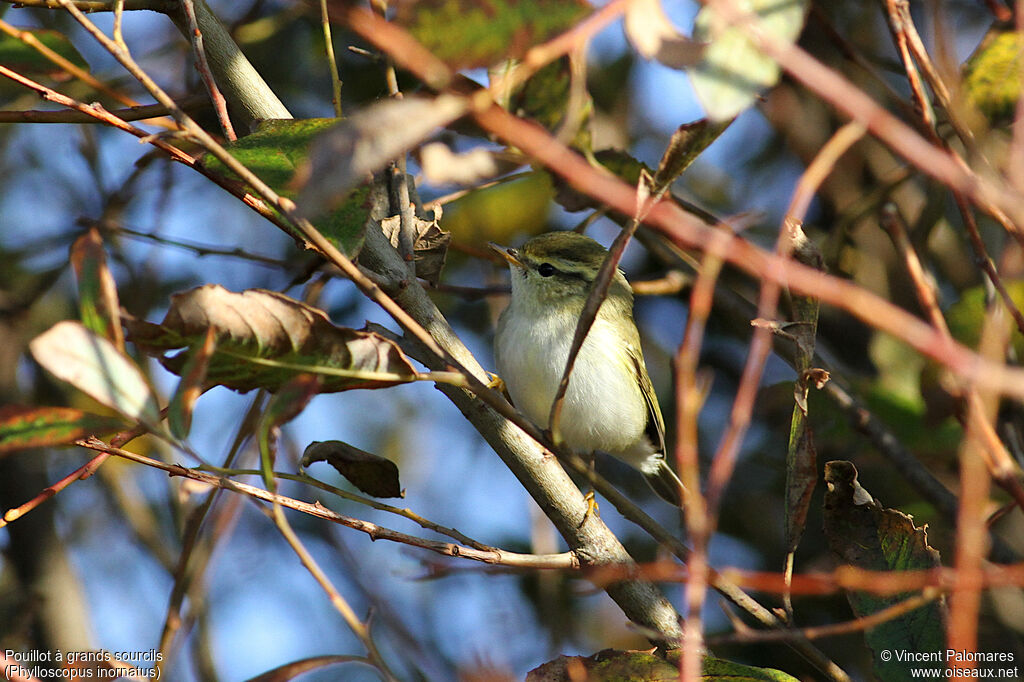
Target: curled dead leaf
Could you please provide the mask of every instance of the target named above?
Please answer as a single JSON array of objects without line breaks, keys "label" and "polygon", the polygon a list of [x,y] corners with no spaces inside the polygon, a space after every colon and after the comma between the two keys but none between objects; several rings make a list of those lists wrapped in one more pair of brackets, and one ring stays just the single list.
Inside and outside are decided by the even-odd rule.
[{"label": "curled dead leaf", "polygon": [[300,464],[305,467],[315,462],[327,462],[362,492],[373,497],[403,497],[397,466],[389,460],[350,445],[341,441],[312,442],[305,450]]},{"label": "curled dead leaf", "polygon": [[322,378],[321,393],[363,388],[379,388],[415,380],[417,373],[407,358],[393,342],[373,332],[355,330],[334,325],[323,311],[273,291],[253,289],[239,293],[231,292],[218,285],[206,285],[174,296],[165,319],[159,324],[131,319],[127,324],[130,340],[147,352],[158,356],[165,368],[179,375],[210,329],[216,337],[216,346],[206,369],[206,385],[223,385],[242,392],[261,387],[274,392],[300,374],[314,374]]},{"label": "curled dead leaf", "polygon": [[[437,285],[447,256],[448,246],[451,240],[451,235],[440,228],[437,218],[428,220],[413,216],[414,241],[413,250],[416,275],[432,285]],[[381,220],[381,229],[394,248],[399,248],[399,238],[401,219],[396,215]]]}]

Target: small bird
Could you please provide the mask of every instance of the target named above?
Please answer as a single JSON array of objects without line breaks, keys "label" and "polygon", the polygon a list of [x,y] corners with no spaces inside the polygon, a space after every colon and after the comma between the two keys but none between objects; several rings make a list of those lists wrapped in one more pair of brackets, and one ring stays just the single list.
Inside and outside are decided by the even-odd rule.
[{"label": "small bird", "polygon": [[[633,318],[633,292],[621,271],[616,270],[606,297],[577,356],[563,402],[559,430],[567,446],[580,453],[606,451],[641,471],[656,494],[680,507],[683,486],[665,459],[664,420],[644,362],[637,328]],[[547,427],[551,408],[567,361],[575,330],[593,283],[608,252],[596,240],[573,232],[551,232],[532,238],[519,249],[489,245],[510,263],[512,299],[498,321],[494,350],[498,369],[515,406],[540,427]]]}]

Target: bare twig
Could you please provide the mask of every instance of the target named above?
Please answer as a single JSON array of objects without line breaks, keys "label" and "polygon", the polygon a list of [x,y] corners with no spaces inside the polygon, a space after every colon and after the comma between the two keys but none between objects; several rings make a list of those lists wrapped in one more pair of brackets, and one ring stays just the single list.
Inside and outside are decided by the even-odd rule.
[{"label": "bare twig", "polygon": [[[74,5],[84,12],[115,12],[119,7],[124,10],[134,11],[139,10],[148,10],[163,13],[173,12],[178,7],[178,0],[75,0]],[[24,7],[33,7],[51,9],[60,9],[65,5],[59,0],[3,0],[9,3]]]},{"label": "bare twig", "polygon": [[[991,464],[984,455],[991,446],[985,427],[994,434],[993,424],[999,408],[999,395],[968,386],[968,415],[964,439],[959,453],[961,504],[957,521],[955,566],[956,576],[950,601],[950,617],[946,644],[957,651],[976,651],[978,644],[978,619],[981,603],[980,579],[986,551],[987,533],[985,510],[989,496]],[[1009,325],[1000,307],[992,306],[986,318],[981,335],[980,350],[985,356],[1003,361],[1009,340]],[[973,660],[951,661],[951,668],[970,671],[976,667]]]},{"label": "bare twig", "polygon": [[677,416],[677,433],[675,455],[684,489],[683,496],[687,529],[694,546],[688,562],[691,578],[687,583],[685,592],[686,610],[681,668],[684,679],[697,679],[700,673],[701,655],[703,648],[703,628],[701,614],[706,597],[707,581],[710,565],[708,554],[709,529],[713,524],[709,521],[707,500],[701,493],[698,444],[698,418],[704,397],[696,375],[707,320],[711,312],[715,287],[723,262],[722,254],[731,238],[729,232],[721,230],[717,241],[706,251],[690,297],[690,307],[685,332],[675,357]]},{"label": "bare twig", "polygon": [[594,280],[576,326],[563,373],[556,391],[549,415],[548,427],[555,443],[560,446],[559,425],[561,410],[576,359],[605,299],[625,248],[639,224],[639,220],[633,219],[616,237]]},{"label": "bare twig", "polygon": [[113,455],[165,471],[172,476],[181,477],[202,482],[212,486],[243,494],[262,501],[272,503],[276,501],[282,506],[365,533],[375,540],[381,539],[422,548],[448,557],[459,557],[484,563],[523,568],[570,569],[579,567],[579,561],[573,553],[546,555],[521,554],[494,548],[483,550],[447,542],[428,540],[397,531],[369,522],[339,514],[328,509],[318,502],[310,503],[269,492],[264,489],[176,464],[170,464],[109,445],[94,437],[74,443],[84,448]]},{"label": "bare twig", "polygon": [[325,49],[331,78],[332,88],[332,101],[336,118],[341,118],[343,115],[341,99],[341,89],[342,83],[340,79],[333,43],[331,30],[327,6],[327,0],[320,0],[320,4],[321,20],[325,44]]},{"label": "bare twig", "polygon": [[[227,103],[216,83],[207,60],[203,39],[203,35],[198,25],[193,0],[181,0],[181,5],[188,27],[190,40],[196,60],[196,67],[209,95],[222,130],[227,140],[232,141],[237,140],[227,109]],[[122,48],[127,52],[127,47]]]},{"label": "bare twig", "polygon": [[785,641],[797,636],[811,640],[860,632],[901,617],[930,603],[941,597],[943,592],[935,588],[928,588],[923,593],[914,595],[900,602],[854,620],[826,625],[790,629],[786,630],[754,631],[749,629],[733,634],[709,638],[710,645],[743,643],[747,644],[777,641]]},{"label": "bare twig", "polygon": [[[965,347],[942,337],[936,330],[890,302],[848,282],[766,252],[740,238],[733,239],[725,261],[755,276],[786,284],[794,291],[814,296],[904,341],[918,352],[942,364],[961,377],[1024,401],[1024,371],[984,360]],[[566,180],[574,188],[629,216],[636,207],[636,189],[595,169],[537,125],[517,118],[492,103],[483,91],[473,93],[473,117],[483,128],[516,146]],[[446,66],[395,25],[377,20],[372,13],[354,7],[344,17],[365,38],[395,56],[401,65],[432,85],[445,88],[454,78]],[[966,171],[939,150],[933,149],[908,127],[894,120],[903,138],[886,129],[883,140],[896,145],[897,151],[907,151],[913,162],[944,181],[970,188],[974,196],[995,196],[1011,201],[1004,189]],[[670,201],[655,204],[646,222],[684,248],[706,249],[714,230]],[[804,54],[797,59],[786,58],[786,63],[808,77],[825,69],[828,83],[834,84],[837,78],[844,93],[857,92],[843,107],[852,107],[858,119],[871,131],[892,117],[839,76]],[[839,98],[831,90],[824,95],[829,102]],[[783,48],[775,45],[771,52],[782,52]]]},{"label": "bare twig", "polygon": [[1019,225],[1024,225],[1024,202],[1019,194],[1004,182],[976,174],[954,155],[931,144],[911,128],[880,107],[871,98],[836,71],[819,62],[798,46],[783,42],[764,29],[751,13],[742,11],[733,0],[708,0],[728,23],[742,28],[763,52],[777,61],[780,66],[822,99],[851,118],[858,121],[895,152],[915,165],[919,170],[952,189],[962,192],[985,211],[995,215],[1005,214],[1009,219],[1003,224],[1014,233],[1021,232]]},{"label": "bare twig", "polygon": [[30,500],[16,507],[7,510],[0,519],[0,529],[27,514],[75,482],[90,477],[106,460],[110,456],[104,452],[95,456],[85,464],[56,482],[46,487]]},{"label": "bare twig", "polygon": [[239,247],[226,249],[184,240],[173,239],[156,234],[139,231],[125,226],[83,219],[80,223],[88,225],[94,225],[103,231],[117,234],[189,251],[200,257],[213,256],[236,258],[266,266],[283,268],[288,265],[287,261],[249,252]]},{"label": "bare twig", "polygon": [[82,69],[38,40],[31,32],[22,30],[0,19],[0,31],[21,41],[36,50],[52,63],[96,90],[129,107],[139,106],[135,100],[108,86],[88,72]]},{"label": "bare twig", "polygon": [[[425,529],[450,537],[467,546],[484,551],[489,551],[495,548],[468,537],[455,529],[443,526],[421,516],[408,508],[400,508],[335,487],[305,474],[292,474],[274,471],[274,477],[306,484],[333,494],[343,499],[409,519]],[[205,466],[201,466],[196,469],[226,476],[261,475],[260,471],[253,469],[233,469]]]}]

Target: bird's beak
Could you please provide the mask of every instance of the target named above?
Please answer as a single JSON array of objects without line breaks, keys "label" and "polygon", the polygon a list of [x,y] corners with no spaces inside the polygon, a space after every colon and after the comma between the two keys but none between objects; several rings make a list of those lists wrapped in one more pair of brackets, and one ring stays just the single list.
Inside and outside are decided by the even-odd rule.
[{"label": "bird's beak", "polygon": [[518,259],[518,254],[516,250],[512,248],[499,245],[492,242],[488,242],[489,247],[512,265],[525,269],[525,265]]}]

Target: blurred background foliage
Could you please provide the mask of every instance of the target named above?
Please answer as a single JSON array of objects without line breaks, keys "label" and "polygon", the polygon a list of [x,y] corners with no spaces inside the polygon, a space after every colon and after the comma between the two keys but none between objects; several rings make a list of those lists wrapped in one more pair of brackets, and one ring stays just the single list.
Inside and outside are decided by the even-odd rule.
[{"label": "blurred background foliage", "polygon": [[[184,529],[207,491],[141,467],[110,461],[97,474],[0,531],[0,648],[148,650],[174,627],[172,680],[244,679],[303,656],[343,653],[359,647],[274,529],[248,502],[222,494],[200,532],[181,623],[165,623]],[[23,353],[29,340],[59,320],[77,316],[75,282],[68,263],[69,245],[90,226],[101,229],[123,308],[140,319],[161,320],[172,292],[204,284],[280,290],[320,305],[337,324],[390,323],[382,313],[285,234],[200,176],[149,151],[127,135],[94,125],[4,123],[0,133],[0,403],[81,405],[84,398],[49,377]],[[381,543],[298,515],[292,523],[349,599],[371,617],[385,656],[408,679],[501,671],[518,676],[553,655],[645,645],[607,598],[567,575],[487,569]],[[293,469],[310,441],[341,439],[396,461],[407,493],[402,505],[489,544],[517,551],[558,552],[561,543],[512,477],[446,401],[425,385],[322,396],[284,432],[283,469]],[[974,346],[991,295],[948,193],[867,136],[840,159],[813,202],[806,229],[824,255],[826,269],[919,314],[905,270],[878,218],[883,203],[894,202],[937,285],[951,328],[959,340]],[[807,90],[785,77],[720,137],[672,187],[676,196],[718,216],[739,216],[747,238],[770,247],[799,174],[844,120]],[[493,323],[504,301],[464,288],[501,285],[504,272],[478,255],[486,241],[517,244],[533,233],[574,227],[593,211],[566,211],[549,173],[512,159],[508,179],[477,188],[417,183],[424,201],[445,198],[442,226],[454,235],[447,268],[432,298],[488,368]],[[818,344],[834,373],[918,462],[955,491],[961,427],[939,371],[902,344],[841,312],[822,308]],[[619,149],[654,167],[675,128],[702,115],[684,73],[637,57],[616,22],[593,41],[587,56],[585,132],[568,136],[588,151]],[[712,546],[712,565],[778,570],[784,565],[783,496],[793,370],[773,356]],[[256,0],[212,3],[250,60],[298,119],[332,117],[331,90],[318,14],[313,4]],[[1019,56],[1019,42],[994,33],[985,43],[1013,56],[976,58],[963,81],[964,63],[996,23],[986,3],[950,1],[912,8],[933,56],[964,107],[978,106],[970,121],[985,152],[1000,159],[1019,88],[1017,76],[991,76]],[[799,44],[905,120],[914,120],[906,79],[877,3],[813,2]],[[886,505],[911,513],[949,566],[955,529],[826,395],[812,390],[811,422],[820,463],[841,458],[856,463],[862,484]],[[746,352],[757,282],[727,271],[700,361],[713,384],[700,420],[702,455],[713,453],[725,426]],[[135,58],[209,130],[219,129],[183,38],[162,14],[132,11],[125,14],[125,38]],[[114,88],[144,102],[148,97],[63,12],[0,5],[0,19],[22,28],[43,28],[57,49]],[[687,319],[688,287],[673,294],[639,297],[637,311],[649,366],[670,426],[673,409],[670,362]],[[13,508],[85,461],[82,451],[66,450],[19,452],[0,459],[0,508]],[[350,114],[388,95],[383,65],[362,40],[335,25],[344,112]],[[213,462],[229,451],[253,399],[218,388],[201,398],[190,443]],[[1009,587],[986,597],[982,610],[982,647],[1023,657],[1024,597]],[[558,130],[569,82],[557,68],[510,98],[508,106]],[[62,72],[14,53],[15,42],[3,40],[0,62],[83,101],[122,106]],[[714,647],[724,657],[813,679],[816,673],[784,646],[728,644]],[[1024,300],[1020,256],[1003,230],[982,217],[981,234],[1020,305]],[[834,567],[822,533],[820,485],[795,562],[798,572]],[[820,648],[860,680],[870,677],[871,655],[858,632],[822,640]],[[844,596],[795,598],[798,625],[833,623],[853,617]],[[673,530],[680,524],[626,467],[601,459],[599,468]],[[668,267],[653,251],[634,243],[623,264],[631,281],[657,280]],[[500,147],[470,126],[458,123],[434,137],[457,151]],[[609,510],[604,515],[638,560],[654,560],[658,548]],[[1021,454],[1021,407],[1007,403],[1000,416],[1000,433],[1016,455]],[[40,109],[35,94],[0,80],[0,110]],[[411,525],[346,501],[320,498],[337,511],[413,532]],[[1018,557],[1023,550],[1019,510],[993,526]],[[688,33],[698,5],[665,3],[675,24]],[[706,612],[708,635],[730,629],[722,609],[713,599]],[[587,232],[607,244],[618,228],[608,217],[597,216]],[[153,381],[166,394],[175,384],[165,370],[150,362]],[[399,72],[399,87],[408,94],[422,89],[414,77]],[[174,460],[156,444],[142,439],[131,447]],[[322,464],[310,472],[336,485],[346,485]],[[310,500],[310,490],[285,482],[281,492]],[[372,672],[347,666],[343,679],[373,679]],[[469,59],[467,76],[484,82],[488,75]],[[311,673],[303,679],[340,679],[335,669]],[[255,462],[251,445],[242,448],[241,466]],[[667,594],[678,605],[682,589],[669,584]],[[1007,501],[995,491],[989,512]],[[110,16],[93,16],[109,32]],[[1015,331],[1014,353],[1024,341]]]}]

